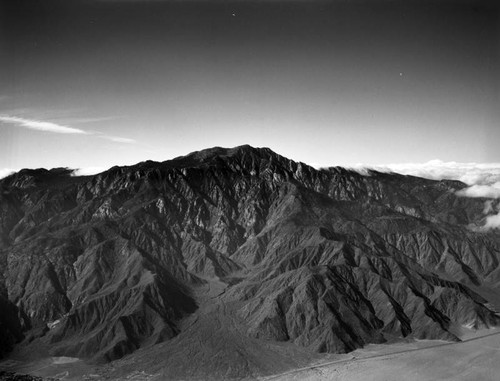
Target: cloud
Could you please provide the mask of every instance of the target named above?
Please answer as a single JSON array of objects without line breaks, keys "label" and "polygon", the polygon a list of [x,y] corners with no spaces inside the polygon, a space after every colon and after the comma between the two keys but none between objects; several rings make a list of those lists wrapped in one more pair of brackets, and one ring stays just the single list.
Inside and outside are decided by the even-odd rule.
[{"label": "cloud", "polygon": [[473,185],[467,188],[461,190],[457,192],[457,195],[468,197],[481,198],[493,198],[495,199],[500,198],[500,182],[497,182],[490,185]]},{"label": "cloud", "polygon": [[4,169],[0,169],[0,179],[2,179],[18,171],[8,168],[2,168]]},{"label": "cloud", "polygon": [[456,192],[457,196],[476,198],[486,198],[483,212],[485,216],[485,221],[482,226],[471,228],[474,230],[484,232],[494,228],[500,228],[500,210],[494,208],[494,200],[500,199],[500,163],[468,163],[446,162],[438,160],[433,160],[426,163],[415,163],[397,164],[379,165],[373,166],[357,165],[352,168],[362,174],[365,174],[367,168],[376,170],[382,172],[393,172],[436,180],[458,180],[468,185],[468,186]]},{"label": "cloud", "polygon": [[92,124],[102,122],[106,122],[118,119],[120,118],[116,116],[106,116],[104,117],[84,117],[66,118],[63,120],[67,123],[74,124]]},{"label": "cloud", "polygon": [[470,186],[457,192],[458,196],[481,198],[489,198],[496,199],[500,198],[500,163],[469,163],[445,162],[438,160],[433,160],[426,163],[409,163],[380,165],[368,166],[360,164],[353,166],[352,168],[362,174],[365,174],[367,168],[382,172],[393,172],[436,180],[458,180]]},{"label": "cloud", "polygon": [[92,167],[89,167],[74,169],[71,175],[74,176],[88,176],[97,174],[105,171],[110,168],[109,167],[104,167],[96,166]]},{"label": "cloud", "polygon": [[494,204],[493,200],[489,200],[485,201],[483,212],[486,215],[492,213],[495,211],[494,207],[493,203]]},{"label": "cloud", "polygon": [[376,165],[372,166],[359,164],[354,166],[353,169],[359,169],[368,168],[383,172],[394,172],[402,174],[415,176],[438,180],[458,180],[470,185],[489,185],[500,181],[500,163],[469,163],[445,162],[438,160],[433,160],[426,163],[407,163],[380,165]]},{"label": "cloud", "polygon": [[497,214],[488,216],[487,215],[485,225],[483,226],[482,227],[483,230],[487,230],[495,228],[500,228],[500,213]]},{"label": "cloud", "polygon": [[121,143],[132,144],[136,143],[137,142],[133,139],[120,137],[114,136],[102,135],[101,137],[108,140],[115,142]]},{"label": "cloud", "polygon": [[[118,143],[132,144],[137,142],[133,139],[116,136],[105,135],[96,131],[88,131],[51,122],[42,121],[33,119],[30,119],[7,115],[0,115],[0,122],[8,123],[10,124],[29,129],[55,133],[64,134],[78,134],[100,136],[98,137]],[[92,123],[105,120],[114,119],[110,117],[111,118],[82,118],[73,120],[74,123]]]},{"label": "cloud", "polygon": [[23,118],[13,116],[5,115],[0,115],[0,121],[3,122],[34,130],[44,131],[49,132],[63,134],[90,134],[83,130],[62,125],[57,124],[55,123]]}]

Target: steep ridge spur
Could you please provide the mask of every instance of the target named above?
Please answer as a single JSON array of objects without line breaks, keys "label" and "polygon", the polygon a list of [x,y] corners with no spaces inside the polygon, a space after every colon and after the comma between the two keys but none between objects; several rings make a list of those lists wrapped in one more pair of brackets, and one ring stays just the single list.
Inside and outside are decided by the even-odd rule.
[{"label": "steep ridge spur", "polygon": [[[500,240],[495,232],[477,232],[468,227],[482,222],[484,200],[459,197],[455,192],[466,185],[456,181],[434,181],[415,177],[371,172],[364,175],[342,168],[316,169],[280,156],[268,149],[243,146],[231,149],[213,148],[161,163],[146,161],[130,167],[116,167],[95,176],[73,177],[69,169],[23,170],[0,181],[0,259],[3,271],[0,275],[0,308],[7,312],[0,318],[1,355],[24,337],[19,347],[43,345],[53,354],[109,361],[162,342],[182,343],[183,330],[204,302],[198,293],[214,282],[226,284],[223,294],[213,296],[211,303],[224,302],[225,308],[213,308],[210,313],[231,315],[240,332],[254,342],[288,342],[315,352],[345,353],[369,343],[378,343],[398,337],[458,340],[456,328],[463,324],[478,327],[498,324],[499,320],[486,297],[498,294],[500,278],[498,259]],[[191,336],[203,327],[195,320],[189,331]]]}]

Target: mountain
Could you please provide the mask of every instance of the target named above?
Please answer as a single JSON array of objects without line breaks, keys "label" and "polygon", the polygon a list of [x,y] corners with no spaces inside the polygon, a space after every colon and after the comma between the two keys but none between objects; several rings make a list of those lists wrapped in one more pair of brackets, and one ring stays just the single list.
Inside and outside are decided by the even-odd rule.
[{"label": "mountain", "polygon": [[459,181],[441,181],[370,171],[364,174],[338,167],[318,170],[278,155],[269,149],[243,146],[230,149],[212,148],[160,163],[148,161],[129,167],[116,167],[95,176],[75,176],[66,168],[23,170],[0,181],[0,342],[0,356],[15,351],[40,355],[76,357],[99,363],[112,362],[131,369],[142,368],[174,378],[204,377],[225,378],[264,374],[313,360],[317,353],[345,353],[370,343],[384,343],[398,338],[460,340],[460,326],[479,328],[497,325],[500,321],[495,309],[500,308],[499,231],[472,229],[483,222],[484,199],[460,197],[456,193],[467,186]]}]

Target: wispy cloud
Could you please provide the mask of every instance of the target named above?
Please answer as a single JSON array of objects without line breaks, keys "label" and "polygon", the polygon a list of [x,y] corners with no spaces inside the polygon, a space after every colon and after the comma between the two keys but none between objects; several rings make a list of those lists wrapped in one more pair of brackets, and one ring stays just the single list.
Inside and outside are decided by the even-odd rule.
[{"label": "wispy cloud", "polygon": [[106,122],[118,119],[120,118],[116,116],[104,116],[102,117],[87,117],[65,118],[64,121],[69,124],[91,124],[95,123]]},{"label": "wispy cloud", "polygon": [[121,137],[104,135],[101,135],[100,137],[114,142],[130,144],[136,143],[137,142],[133,139]]},{"label": "wispy cloud", "polygon": [[[0,115],[0,122],[2,122],[28,129],[61,134],[71,134],[90,135],[97,136],[103,139],[118,143],[134,144],[137,141],[129,138],[116,136],[106,135],[96,131],[88,131],[57,123],[8,115]],[[92,123],[105,120],[114,119],[110,117],[108,118],[104,117],[102,118],[85,118],[75,119],[73,123]]]},{"label": "wispy cloud", "polygon": [[6,123],[15,125],[29,129],[49,132],[63,134],[90,134],[83,130],[54,123],[50,122],[43,121],[18,117],[14,116],[4,115],[0,115],[0,121]]}]

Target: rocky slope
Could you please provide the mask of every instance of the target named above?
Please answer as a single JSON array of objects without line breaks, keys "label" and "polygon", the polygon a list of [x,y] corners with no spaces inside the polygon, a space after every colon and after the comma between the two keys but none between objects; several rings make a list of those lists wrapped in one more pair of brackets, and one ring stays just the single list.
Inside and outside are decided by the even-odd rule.
[{"label": "rocky slope", "polygon": [[[239,334],[232,339],[264,346],[277,342],[293,344],[310,352],[344,353],[371,343],[378,343],[398,337],[457,340],[457,327],[465,324],[476,327],[496,325],[495,304],[500,293],[499,242],[498,231],[478,232],[470,227],[482,224],[484,200],[460,197],[455,194],[466,185],[455,181],[435,181],[402,175],[373,172],[364,175],[341,168],[317,169],[285,158],[267,149],[244,146],[231,149],[213,148],[161,163],[148,161],[129,167],[116,167],[95,176],[74,177],[68,169],[23,170],[0,181],[0,343],[0,355],[8,352],[17,341],[19,349],[41,344],[54,356],[70,356],[102,361],[116,360],[141,348],[160,348],[162,342],[185,348],[197,336],[202,337],[213,328],[199,316],[208,314]],[[240,376],[249,371],[219,360],[224,376]],[[220,292],[206,294],[216,284]],[[217,340],[212,333],[202,340]]]}]

